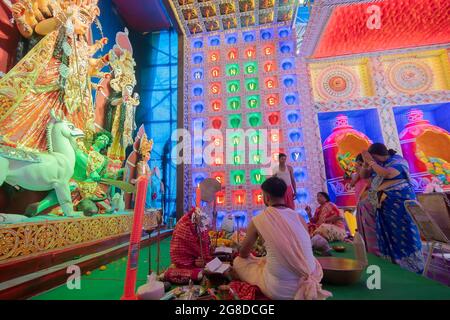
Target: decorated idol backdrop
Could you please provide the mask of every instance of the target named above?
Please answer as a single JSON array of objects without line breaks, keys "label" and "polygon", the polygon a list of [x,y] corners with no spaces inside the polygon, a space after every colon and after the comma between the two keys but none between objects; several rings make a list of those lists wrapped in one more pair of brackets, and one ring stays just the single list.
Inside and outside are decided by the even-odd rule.
[{"label": "decorated idol backdrop", "polygon": [[440,184],[444,190],[450,190],[450,115],[449,111],[450,103],[440,103],[427,105],[408,107],[401,107],[395,108],[395,115],[403,156],[408,160],[414,185],[417,192],[423,192],[426,187],[432,180]]},{"label": "decorated idol backdrop", "polygon": [[374,142],[383,142],[382,132],[376,109],[368,109],[370,110],[322,113],[318,115],[323,152],[323,156],[325,164],[328,190],[330,196],[337,205],[342,207],[355,206],[356,202],[353,188],[350,185],[351,177],[355,172],[355,158],[361,151],[365,150]]},{"label": "decorated idol backdrop", "polygon": [[[149,155],[154,142],[135,126],[135,110],[140,104],[140,98],[136,91],[135,63],[131,44],[128,38],[128,30],[114,31],[110,28],[105,33],[100,21],[101,11],[98,0],[34,1],[19,0],[14,2],[11,7],[14,25],[21,37],[17,53],[18,62],[0,80],[0,212],[15,213],[29,217],[46,214],[70,216],[90,216],[95,214],[114,213],[131,207],[133,186],[140,175],[152,175],[152,170],[148,167]],[[132,145],[134,149],[128,159],[125,150]],[[135,130],[139,135],[133,137]]]},{"label": "decorated idol backdrop", "polygon": [[[192,141],[193,153],[193,163],[186,171],[189,176],[186,183],[186,191],[188,206],[194,205],[196,198],[196,188],[203,179],[210,177],[217,179],[223,186],[216,199],[220,221],[226,212],[241,216],[244,224],[264,207],[260,186],[269,172],[270,166],[269,161],[277,161],[279,151],[288,154],[288,162],[294,166],[300,200],[306,198],[307,192],[303,184],[307,177],[304,162],[303,133],[300,123],[300,110],[295,58],[295,38],[289,26],[280,25],[269,28],[256,27],[250,30],[196,36],[189,39],[186,46],[186,66],[185,79],[187,86],[185,111],[188,126],[193,138],[196,130],[204,132],[208,129],[216,129],[221,134],[208,138],[197,135]],[[224,146],[223,152],[213,153],[213,161],[208,164],[201,150],[213,141],[217,147]],[[227,129],[242,130],[231,135],[227,134]],[[226,149],[229,145],[233,146],[234,150]],[[267,145],[267,150],[263,150],[262,144]],[[278,147],[270,149],[271,144]]]}]

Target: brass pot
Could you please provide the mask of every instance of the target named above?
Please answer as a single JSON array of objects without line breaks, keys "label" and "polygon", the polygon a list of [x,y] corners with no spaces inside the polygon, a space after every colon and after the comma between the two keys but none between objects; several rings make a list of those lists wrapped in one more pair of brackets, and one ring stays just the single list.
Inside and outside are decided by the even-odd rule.
[{"label": "brass pot", "polygon": [[323,283],[335,285],[350,285],[360,281],[361,275],[365,268],[362,264],[355,260],[342,258],[326,257],[317,258],[322,267],[324,276],[323,277]]}]

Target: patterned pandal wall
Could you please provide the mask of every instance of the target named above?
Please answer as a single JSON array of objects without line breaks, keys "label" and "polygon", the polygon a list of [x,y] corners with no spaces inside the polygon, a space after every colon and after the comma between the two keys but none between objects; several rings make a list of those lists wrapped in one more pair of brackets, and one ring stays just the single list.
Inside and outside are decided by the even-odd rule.
[{"label": "patterned pandal wall", "polygon": [[[401,147],[399,137],[399,131],[394,114],[395,107],[406,106],[419,106],[429,104],[450,102],[450,79],[449,46],[436,48],[427,48],[398,50],[383,54],[364,54],[347,57],[341,57],[322,59],[309,59],[305,57],[299,57],[298,64],[299,83],[304,84],[299,89],[300,93],[302,118],[304,130],[305,149],[307,158],[310,194],[326,189],[326,181],[325,166],[322,149],[321,138],[327,138],[320,136],[318,114],[322,113],[333,112],[376,109],[377,116],[373,121],[379,121],[384,142],[388,147],[396,150],[401,154]],[[417,181],[416,185],[423,184]],[[346,185],[341,187],[346,190]]]},{"label": "patterned pandal wall", "polygon": [[[326,190],[326,184],[325,163],[322,154],[322,147],[320,143],[320,133],[317,112],[313,107],[314,105],[312,90],[309,84],[310,80],[308,65],[305,59],[300,57],[297,62],[299,81],[303,85],[299,87],[301,110],[301,119],[304,132],[304,144],[306,159],[306,165],[308,169],[308,176],[306,188],[309,190],[310,197],[320,191]],[[304,205],[312,200],[309,197],[302,205]]]}]

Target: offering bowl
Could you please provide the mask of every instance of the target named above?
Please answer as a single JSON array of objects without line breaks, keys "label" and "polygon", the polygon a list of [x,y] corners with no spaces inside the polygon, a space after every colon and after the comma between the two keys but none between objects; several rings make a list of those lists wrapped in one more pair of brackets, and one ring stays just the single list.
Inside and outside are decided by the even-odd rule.
[{"label": "offering bowl", "polygon": [[323,277],[323,282],[326,283],[336,285],[350,285],[360,281],[361,275],[365,268],[361,263],[355,260],[342,258],[328,257],[322,257],[317,259],[322,267],[324,276]]},{"label": "offering bowl", "polygon": [[332,247],[334,251],[339,252],[345,252],[346,250],[346,248],[344,246],[336,245]]}]

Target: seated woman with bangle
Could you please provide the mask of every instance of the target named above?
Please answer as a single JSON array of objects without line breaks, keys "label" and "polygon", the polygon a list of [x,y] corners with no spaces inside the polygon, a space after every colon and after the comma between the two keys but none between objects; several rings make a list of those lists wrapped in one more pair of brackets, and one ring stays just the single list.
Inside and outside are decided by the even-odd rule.
[{"label": "seated woman with bangle", "polygon": [[198,208],[195,208],[181,218],[176,225],[172,237],[170,245],[170,251],[171,265],[164,274],[163,278],[167,281],[177,284],[188,284],[189,280],[196,281],[200,281],[203,275],[202,271],[206,263],[212,260],[210,253],[210,241],[208,232],[210,223],[209,216]]},{"label": "seated woman with bangle", "polygon": [[328,244],[328,242],[335,241],[344,241],[347,235],[346,232],[343,214],[335,204],[331,202],[327,193],[323,192],[317,192],[317,202],[319,203],[319,207],[315,211],[314,216],[311,215],[311,209],[308,205],[305,209],[309,217],[310,221],[308,225],[309,234],[310,234],[313,247],[316,250],[321,251],[322,255],[328,256],[331,255],[331,248]]}]

